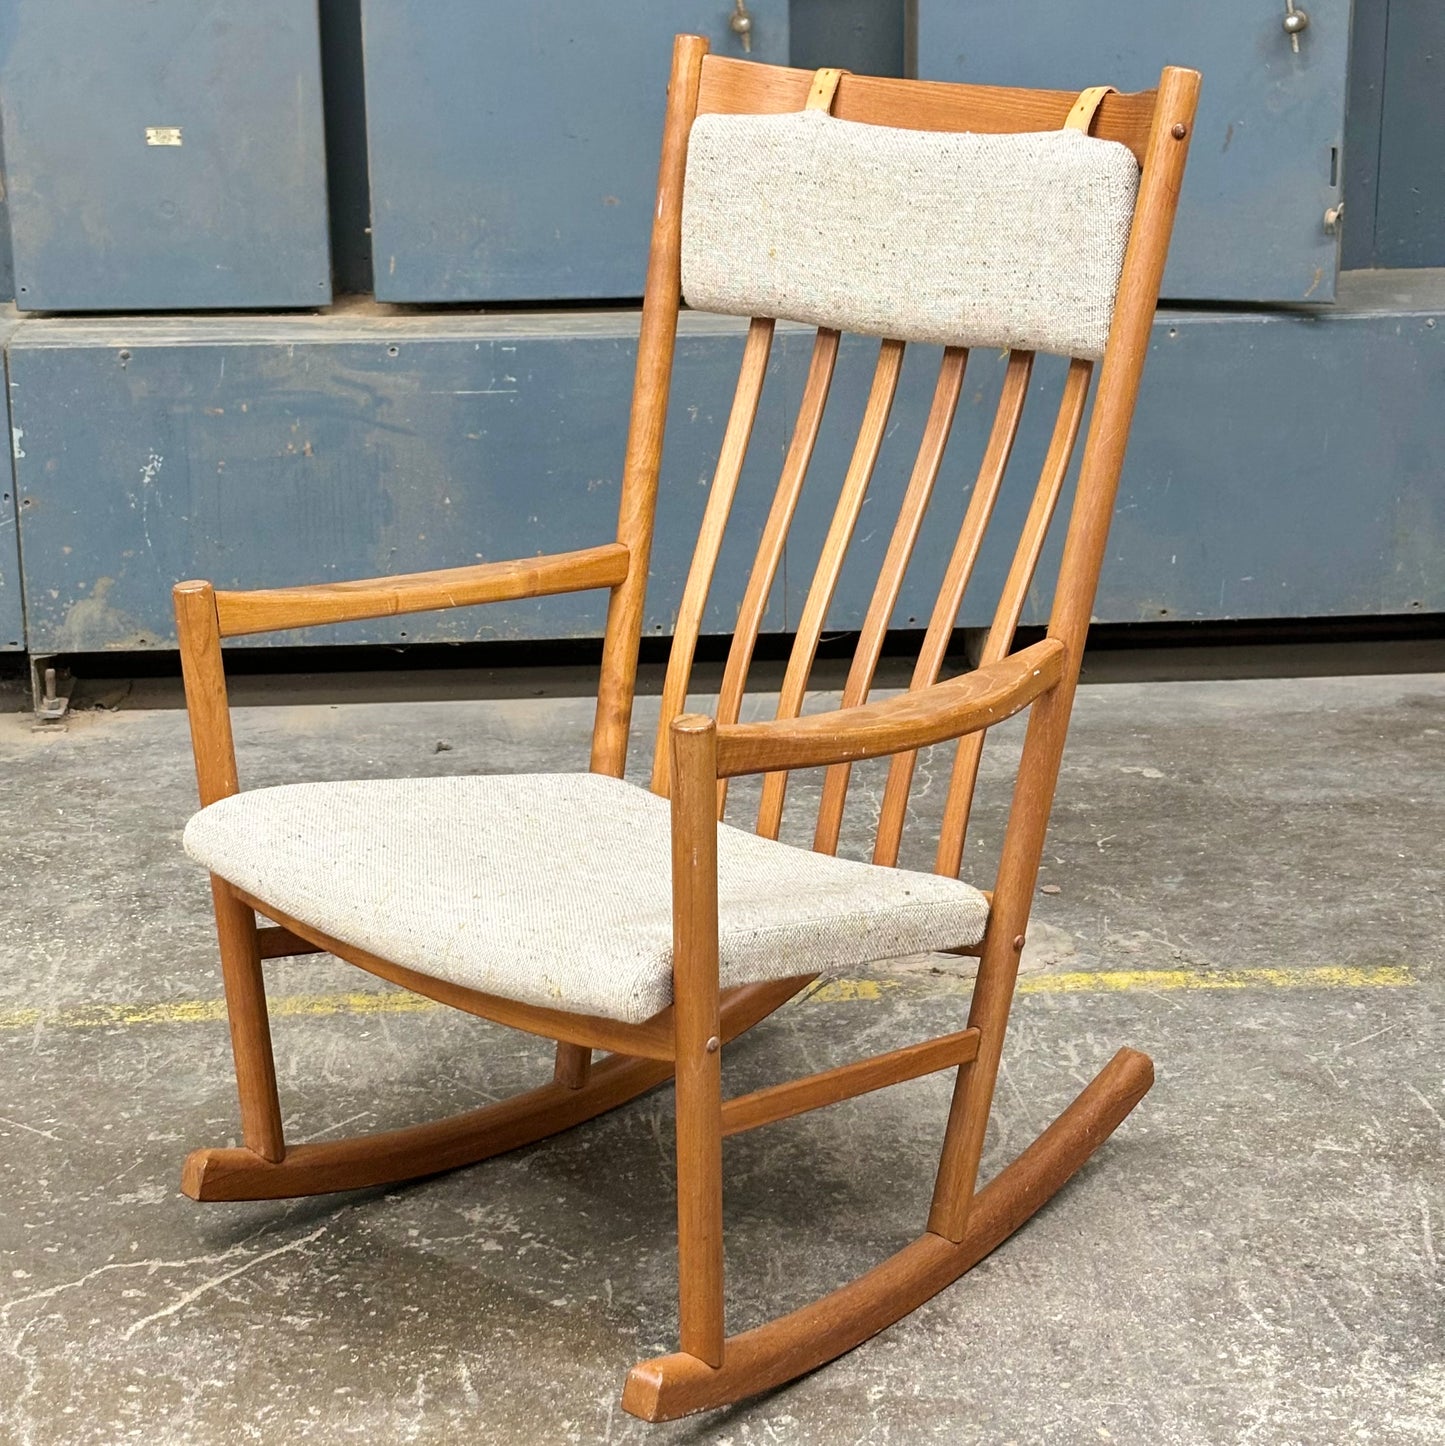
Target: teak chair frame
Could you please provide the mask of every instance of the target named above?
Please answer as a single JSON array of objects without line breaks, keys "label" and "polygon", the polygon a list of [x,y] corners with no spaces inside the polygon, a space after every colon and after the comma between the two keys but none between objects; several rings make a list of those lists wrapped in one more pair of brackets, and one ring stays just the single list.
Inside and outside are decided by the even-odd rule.
[{"label": "teak chair frame", "polygon": [[[1137,205],[1045,639],[1014,654],[1009,649],[1080,425],[1093,364],[1073,360],[1044,470],[979,668],[941,683],[938,671],[1019,423],[1033,356],[1011,353],[992,435],[909,691],[871,704],[866,695],[959,396],[967,353],[947,349],[919,455],[838,711],[800,717],[807,675],[896,387],[903,343],[884,341],[858,444],[800,624],[776,719],[737,722],[749,662],[827,396],[839,333],[821,328],[781,481],[746,593],[715,719],[683,712],[706,593],[760,393],[774,323],[754,319],[665,684],[653,789],[672,798],[675,1005],[640,1025],[515,1003],[423,976],[321,933],[213,876],[213,896],[240,1101],[243,1146],[195,1151],[186,1161],[182,1188],[196,1200],[279,1198],[369,1186],[447,1171],[565,1130],[675,1076],[681,1350],[633,1367],[622,1398],[626,1410],[655,1421],[734,1401],[818,1367],[908,1313],[983,1258],[1053,1196],[1151,1087],[1153,1065],[1142,1053],[1122,1049],[1037,1140],[981,1190],[976,1181],[1033,891],[1194,117],[1198,74],[1169,67],[1155,92],[1089,96],[1093,134],[1128,145],[1142,165]],[[813,975],[719,991],[716,832],[728,778],[765,774],[759,831],[776,837],[789,770],[827,768],[815,847],[835,850],[850,764],[892,757],[873,858],[894,864],[916,749],[959,739],[936,868],[957,873],[983,730],[1027,707],[1031,709],[984,940],[966,1030],[727,1101],[721,1095],[721,1047],[809,984]],[[239,791],[222,656],[224,637],[592,589],[610,590],[590,768],[621,777],[626,758],[680,295],[681,197],[690,124],[697,113],[775,113],[825,101],[841,118],[924,130],[997,132],[1058,129],[1076,104],[1073,94],[817,74],[770,67],[713,57],[701,37],[679,36],[675,44],[616,541],[568,553],[383,579],[262,591],[218,591],[198,580],[175,588],[182,663],[202,805]],[[734,1337],[724,1334],[721,1141],[726,1136],[946,1067],[957,1073],[926,1231],[890,1259],[811,1305]],[[516,1098],[443,1121],[333,1143],[285,1144],[263,983],[262,960],[324,951],[438,1002],[557,1042],[554,1080]]]}]

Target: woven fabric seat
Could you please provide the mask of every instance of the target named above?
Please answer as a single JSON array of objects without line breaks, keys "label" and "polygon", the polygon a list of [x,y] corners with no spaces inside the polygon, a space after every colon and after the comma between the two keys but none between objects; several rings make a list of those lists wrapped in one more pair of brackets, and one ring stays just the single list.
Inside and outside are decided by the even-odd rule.
[{"label": "woven fabric seat", "polygon": [[[596,774],[505,775],[297,784],[245,792],[214,803],[193,817],[185,832],[185,849],[208,869],[302,923],[425,975],[520,1002],[638,1023],[672,1003],[673,936],[669,802],[634,785]],[[981,940],[989,912],[985,895],[957,879],[841,860],[722,825],[718,842],[721,985],[725,987],[824,971]]]}]

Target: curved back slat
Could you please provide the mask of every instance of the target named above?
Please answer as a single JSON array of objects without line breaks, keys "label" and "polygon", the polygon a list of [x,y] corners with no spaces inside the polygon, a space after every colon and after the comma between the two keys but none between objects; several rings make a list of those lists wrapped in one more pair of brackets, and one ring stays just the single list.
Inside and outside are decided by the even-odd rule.
[{"label": "curved back slat", "polygon": [[[838,331],[824,328],[817,332],[797,416],[777,486],[742,601],[737,625],[730,645],[715,714],[719,723],[737,722],[759,631],[785,550],[786,543],[819,432],[835,368],[840,338]],[[718,810],[720,818],[726,806],[727,779],[719,782]]]},{"label": "curved back slat", "polygon": [[[826,617],[879,454],[897,388],[905,348],[903,343],[886,339],[882,343],[856,443],[804,605],[780,693],[776,717],[795,717],[799,714]],[[780,826],[787,781],[785,773],[771,773],[765,776],[756,830],[765,837],[776,838]]]},{"label": "curved back slat", "polygon": [[[843,692],[842,707],[853,707],[866,701],[895,606],[935,487],[961,393],[969,353],[959,347],[944,350],[934,394],[913,470],[866,615]],[[836,853],[851,770],[847,763],[830,767],[825,776],[814,842],[816,851]]]},{"label": "curved back slat", "polygon": [[[979,662],[985,664],[1002,659],[1010,651],[1019,621],[1058,502],[1073,453],[1093,374],[1093,362],[1077,359],[1070,364],[1051,440],[1031,505]],[[947,796],[934,871],[955,875],[960,871],[966,831],[985,735],[979,732],[959,740]]]},{"label": "curved back slat", "polygon": [[704,611],[759,406],[774,332],[774,321],[758,317],[750,323],[734,399],[675,626],[673,646],[665,679],[652,782],[653,792],[668,793],[668,753],[665,730],[684,707]]},{"label": "curved back slat", "polygon": [[[936,683],[996,503],[1020,425],[1034,362],[1034,353],[1022,352],[1009,355],[998,406],[975,484],[930,619],[909,686],[913,691]],[[877,825],[873,862],[896,865],[916,758],[913,752],[896,754],[891,762]]]}]

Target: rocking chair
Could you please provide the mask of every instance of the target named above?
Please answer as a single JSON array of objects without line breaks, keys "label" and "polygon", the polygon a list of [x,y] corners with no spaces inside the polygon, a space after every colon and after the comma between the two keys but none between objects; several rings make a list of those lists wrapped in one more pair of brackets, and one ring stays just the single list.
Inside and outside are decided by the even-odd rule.
[{"label": "rocking chair", "polygon": [[[186,1160],[182,1188],[197,1201],[280,1198],[378,1185],[454,1169],[563,1131],[675,1078],[681,1350],[633,1367],[622,1398],[628,1412],[656,1421],[727,1403],[795,1378],[853,1348],[955,1281],[1049,1201],[1151,1087],[1151,1061],[1122,1049],[1051,1126],[983,1189],[976,1180],[1033,891],[1193,121],[1198,75],[1167,68],[1156,92],[1068,94],[811,73],[713,57],[700,37],[675,42],[617,539],[569,553],[381,579],[263,591],[218,591],[196,580],[174,590],[202,810],[186,827],[185,848],[210,871],[240,1102],[243,1147],[200,1149]],[[220,644],[226,637],[590,589],[610,590],[590,773],[321,783],[239,792]],[[725,1137],[945,1068],[956,1077],[926,1230],[891,1258],[817,1302],[734,1337],[724,1334],[721,1143]],[[524,1095],[447,1120],[335,1142],[286,1145],[276,1084],[261,961],[323,951],[442,1004],[556,1041],[555,1078]],[[750,317],[737,387],[671,647],[650,790],[623,782],[680,294],[696,307]],[[980,960],[967,1029],[740,1097],[721,1096],[721,1048],[828,970],[945,948]],[[739,722],[751,661],[822,420],[843,330],[882,338],[858,438],[797,627],[775,718]],[[743,598],[713,718],[684,712],[700,627],[780,318],[818,328],[796,421]],[[840,572],[875,467],[909,341],[945,348],[921,443],[837,710],[804,715],[803,699]],[[870,703],[869,690],[960,400],[969,350],[1007,351],[998,409],[907,692]],[[1039,351],[1069,357],[1058,419],[978,667],[942,681],[939,672],[1005,473]],[[990,895],[957,878],[985,729],[1031,707],[999,869]],[[1016,652],[1014,639],[1099,364],[1100,374],[1045,638]],[[917,750],[958,739],[933,874],[897,868]],[[853,763],[890,757],[871,864],[835,857]],[[777,841],[790,772],[826,769],[812,851]],[[721,824],[729,779],[762,774],[761,808],[753,830]]]}]

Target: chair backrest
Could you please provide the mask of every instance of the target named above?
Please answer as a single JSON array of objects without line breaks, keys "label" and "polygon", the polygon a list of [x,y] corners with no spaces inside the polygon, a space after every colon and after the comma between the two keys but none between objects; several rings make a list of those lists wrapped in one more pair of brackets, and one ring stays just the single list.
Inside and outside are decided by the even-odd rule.
[{"label": "chair backrest", "polygon": [[[1125,95],[1095,89],[1082,95],[905,81],[771,67],[710,56],[703,39],[679,36],[675,52],[618,535],[643,565],[612,597],[592,765],[622,772],[679,296],[700,308],[751,316],[735,395],[677,620],[663,695],[652,787],[668,791],[666,728],[684,710],[703,616],[760,400],[779,318],[818,327],[797,416],[745,590],[716,708],[719,723],[737,721],[756,643],[804,486],[845,330],[881,338],[855,447],[801,612],[781,688],[778,717],[798,715],[840,575],[877,461],[909,342],[944,345],[931,407],[844,686],[843,706],[864,702],[939,475],[972,348],[1008,351],[997,412],[912,673],[914,689],[935,683],[1003,483],[1039,352],[1069,357],[1053,433],[982,653],[986,663],[1009,653],[1071,461],[1097,362],[1101,371],[1048,628],[1066,647],[1066,673],[1031,761],[1047,775],[1042,811],[1047,814],[1173,220],[1199,78],[1193,71],[1166,69],[1157,92]],[[935,863],[940,872],[958,873],[982,743],[981,733],[958,744]],[[896,863],[915,763],[907,754],[892,758],[876,833],[874,861]],[[849,785],[848,765],[835,765],[826,774],[813,846],[835,851]],[[764,778],[757,830],[777,837],[788,776]]]}]

